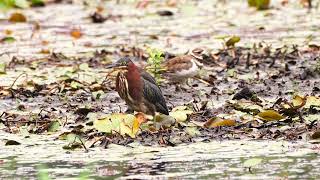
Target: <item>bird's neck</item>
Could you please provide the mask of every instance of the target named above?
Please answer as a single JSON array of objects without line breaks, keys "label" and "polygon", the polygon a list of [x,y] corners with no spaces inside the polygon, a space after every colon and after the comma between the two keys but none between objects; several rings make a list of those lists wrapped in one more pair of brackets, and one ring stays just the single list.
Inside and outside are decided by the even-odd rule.
[{"label": "bird's neck", "polygon": [[130,96],[134,99],[141,99],[142,95],[142,82],[140,73],[138,67],[133,63],[129,63],[128,66],[128,70],[126,74],[126,77],[128,81],[129,91]]}]

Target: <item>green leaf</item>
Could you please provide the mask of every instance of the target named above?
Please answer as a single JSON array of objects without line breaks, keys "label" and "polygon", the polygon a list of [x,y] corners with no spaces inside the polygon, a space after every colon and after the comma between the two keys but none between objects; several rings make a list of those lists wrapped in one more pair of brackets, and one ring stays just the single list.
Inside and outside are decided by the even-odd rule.
[{"label": "green leaf", "polygon": [[234,46],[236,46],[234,45],[240,41],[240,37],[238,36],[233,36],[227,40],[226,45],[227,47]]},{"label": "green leaf", "polygon": [[68,133],[70,134],[67,134],[66,140],[70,143],[82,143],[82,141],[83,141],[79,135],[72,133]]},{"label": "green leaf", "polygon": [[42,0],[31,0],[31,5],[34,6],[44,6],[45,4],[46,3]]},{"label": "green leaf", "polygon": [[57,121],[52,121],[49,125],[48,132],[56,132],[60,127],[60,123]]},{"label": "green leaf", "polygon": [[92,95],[95,100],[97,100],[106,95],[105,94],[102,90],[100,90],[98,91],[92,92]]},{"label": "green leaf", "polygon": [[95,129],[96,129],[100,132],[111,133],[113,129],[111,120],[106,118],[102,119],[99,119],[94,121],[94,125]]},{"label": "green leaf", "polygon": [[15,41],[16,39],[14,37],[8,36],[3,38],[0,40],[0,42],[2,42],[11,43]]},{"label": "green leaf", "polygon": [[0,74],[6,74],[6,64],[4,63],[0,63]]},{"label": "green leaf", "polygon": [[256,0],[249,0],[247,1],[249,6],[250,7],[256,7]]},{"label": "green leaf", "polygon": [[243,165],[245,166],[243,167],[253,167],[259,165],[262,161],[262,159],[260,158],[253,158],[246,160]]},{"label": "green leaf", "polygon": [[75,90],[83,86],[82,85],[82,84],[79,83],[75,81],[73,81],[70,83],[70,87]]},{"label": "green leaf", "polygon": [[201,134],[197,127],[193,126],[194,127],[186,127],[185,130],[187,133],[188,134],[193,137],[198,136],[196,135],[201,135]]},{"label": "green leaf", "polygon": [[256,0],[256,8],[259,10],[264,10],[269,8],[270,0]]},{"label": "green leaf", "polygon": [[14,7],[15,5],[15,0],[0,0],[0,10],[6,11]]},{"label": "green leaf", "polygon": [[176,107],[168,114],[175,119],[177,120],[175,121],[182,122],[183,122],[187,120],[188,115],[192,114],[193,112],[192,110],[188,110],[186,106],[180,106]]},{"label": "green leaf", "polygon": [[83,71],[86,71],[90,69],[89,66],[89,64],[87,63],[83,63],[79,65],[79,69]]},{"label": "green leaf", "polygon": [[26,8],[30,7],[30,6],[27,0],[15,0],[15,6],[21,8]]},{"label": "green leaf", "polygon": [[39,165],[37,168],[38,172],[37,175],[37,179],[40,180],[50,180],[50,178],[47,170],[48,168],[44,165]]}]

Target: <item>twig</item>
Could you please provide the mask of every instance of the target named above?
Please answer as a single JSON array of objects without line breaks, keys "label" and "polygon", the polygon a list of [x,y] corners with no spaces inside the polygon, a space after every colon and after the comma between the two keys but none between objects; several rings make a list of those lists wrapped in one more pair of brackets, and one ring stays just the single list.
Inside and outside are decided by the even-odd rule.
[{"label": "twig", "polygon": [[[76,138],[75,139],[78,138],[84,148],[86,152],[90,152],[89,151],[86,147],[82,140],[81,141],[81,137],[80,139],[78,135],[74,137]],[[76,140],[74,140],[74,141],[75,141]]]},{"label": "twig", "polygon": [[24,73],[23,73],[19,75],[14,81],[11,85],[9,89],[13,89],[12,88],[16,82],[22,75],[26,75],[26,80],[28,78],[28,74]]},{"label": "twig", "polygon": [[211,84],[204,80],[198,77],[192,77],[195,79],[207,85],[211,85]]}]

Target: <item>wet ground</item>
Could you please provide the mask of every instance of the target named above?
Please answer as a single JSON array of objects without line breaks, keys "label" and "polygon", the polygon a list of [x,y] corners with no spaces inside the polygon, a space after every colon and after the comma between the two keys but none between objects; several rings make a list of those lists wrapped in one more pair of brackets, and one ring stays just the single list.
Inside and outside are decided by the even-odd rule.
[{"label": "wet ground", "polygon": [[[14,174],[24,176],[28,174],[33,178],[38,172],[36,165],[47,164],[51,177],[78,177],[81,171],[84,176],[102,176],[111,175],[117,177],[125,174],[127,178],[134,178],[138,176],[171,177],[238,177],[254,179],[262,174],[267,178],[272,177],[306,178],[312,175],[317,178],[318,153],[316,144],[309,144],[309,140],[319,138],[319,76],[320,72],[318,19],[320,14],[316,5],[311,11],[295,2],[283,5],[278,1],[273,1],[271,10],[259,11],[247,7],[246,1],[235,1],[227,2],[209,1],[190,1],[171,6],[163,2],[153,2],[144,7],[136,7],[137,3],[109,1],[98,6],[107,20],[103,23],[93,23],[91,16],[98,5],[92,2],[83,6],[82,2],[72,3],[53,3],[43,7],[20,10],[27,18],[26,23],[11,23],[5,20],[15,9],[1,15],[0,38],[14,37],[14,42],[2,40],[0,48],[1,62],[6,64],[5,73],[0,73],[0,142],[4,145],[15,139],[22,145],[4,146],[0,151],[0,169],[7,169],[0,177],[5,178]],[[190,88],[176,93],[174,84],[160,83],[170,111],[177,106],[187,106],[193,113],[187,118],[164,129],[142,128],[135,139],[117,134],[107,135],[96,131],[91,122],[107,114],[126,111],[126,106],[115,91],[112,78],[105,79],[108,73],[105,66],[121,56],[127,55],[140,57],[140,62],[145,62],[148,56],[147,47],[158,48],[174,57],[196,47],[204,47],[206,51],[203,62],[205,65],[200,74],[201,81],[193,80]],[[81,138],[83,142],[71,148],[83,148],[76,151],[61,149],[70,142],[57,139],[65,139],[64,134],[75,134]],[[269,109],[278,112],[282,117],[280,121],[271,121],[261,118],[259,113]],[[243,166],[244,161],[253,157],[262,158],[262,163],[256,168],[250,169],[253,173]],[[217,117],[234,121],[231,127],[218,127],[209,122]],[[233,35],[239,36],[242,40],[234,47],[225,47],[225,41]],[[172,12],[173,16],[160,16],[162,10]],[[194,147],[194,151],[180,151]],[[83,147],[90,152],[84,153]],[[119,153],[123,147],[124,154]],[[187,160],[183,160],[187,156],[191,157]]]}]

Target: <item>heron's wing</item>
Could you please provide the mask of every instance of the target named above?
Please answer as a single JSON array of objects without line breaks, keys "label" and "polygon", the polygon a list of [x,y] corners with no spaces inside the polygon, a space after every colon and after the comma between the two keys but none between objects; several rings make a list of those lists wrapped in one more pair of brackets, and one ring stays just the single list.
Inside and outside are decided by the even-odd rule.
[{"label": "heron's wing", "polygon": [[143,91],[144,97],[147,101],[155,105],[156,109],[156,111],[161,113],[164,114],[169,115],[168,109],[166,103],[166,102],[159,87],[155,84],[152,83],[145,79],[143,79],[144,85]]},{"label": "heron's wing", "polygon": [[143,79],[144,79],[150,82],[151,83],[156,85],[157,84],[155,78],[147,72],[143,70],[141,70],[140,73]]}]

